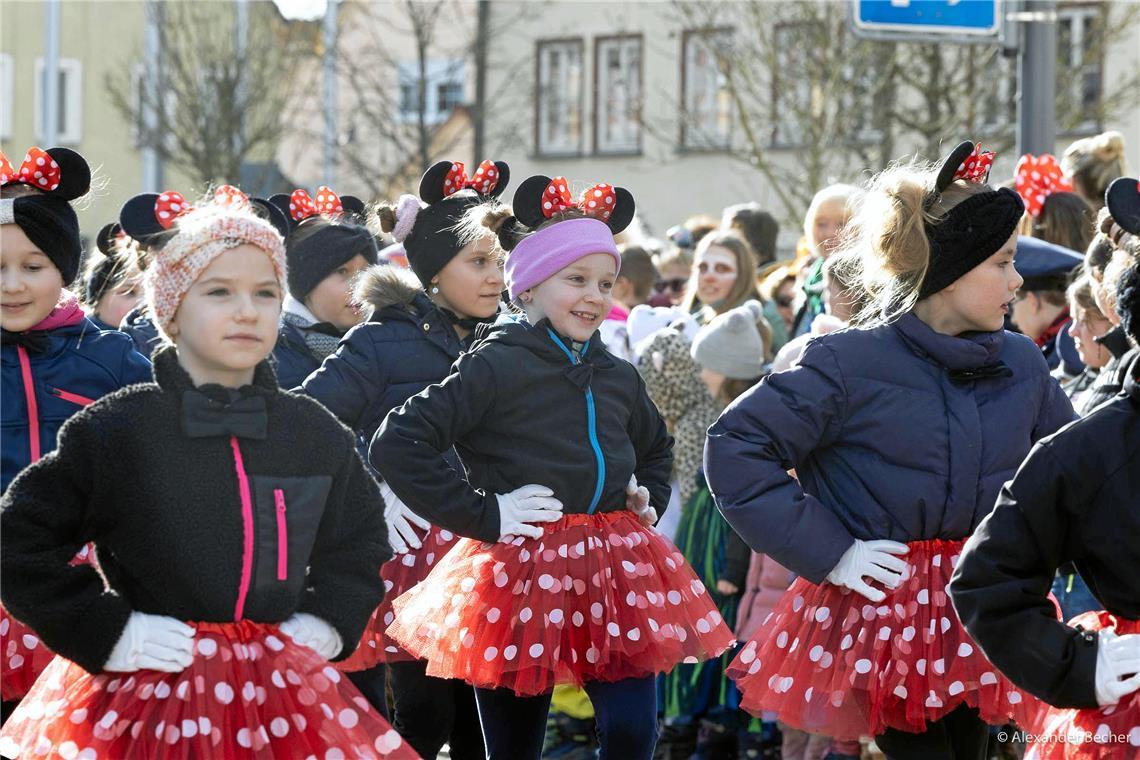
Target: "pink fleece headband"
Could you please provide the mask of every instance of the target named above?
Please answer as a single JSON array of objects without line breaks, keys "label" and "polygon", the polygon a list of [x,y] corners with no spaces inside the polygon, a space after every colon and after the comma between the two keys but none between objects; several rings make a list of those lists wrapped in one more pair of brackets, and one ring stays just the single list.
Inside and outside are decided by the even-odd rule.
[{"label": "pink fleece headband", "polygon": [[614,258],[616,269],[620,272],[621,259],[614,242],[612,230],[603,222],[593,218],[578,218],[559,222],[529,235],[519,242],[506,259],[505,272],[509,294],[512,300],[524,291],[541,283],[559,271],[586,256],[597,253],[608,253]]}]

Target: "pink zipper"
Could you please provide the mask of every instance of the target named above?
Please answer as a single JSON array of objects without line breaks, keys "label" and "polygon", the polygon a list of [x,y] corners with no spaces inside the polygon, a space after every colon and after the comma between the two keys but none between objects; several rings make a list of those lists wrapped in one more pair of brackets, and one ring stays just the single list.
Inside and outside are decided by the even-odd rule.
[{"label": "pink zipper", "polygon": [[288,556],[288,545],[285,496],[282,489],[274,489],[274,495],[276,511],[278,549],[278,558],[277,579],[284,582],[287,578]]},{"label": "pink zipper", "polygon": [[94,403],[95,400],[90,398],[55,387],[52,391],[53,395],[65,400],[81,406],[87,406]]},{"label": "pink zipper", "polygon": [[249,482],[244,466],[243,460],[238,440],[234,435],[230,440],[235,463],[235,468],[238,480],[243,522],[243,545],[242,570],[234,616],[235,622],[243,618],[244,606],[250,583],[252,568],[254,534],[252,501]]},{"label": "pink zipper", "polygon": [[34,383],[29,357],[26,348],[17,344],[17,351],[25,393],[29,422],[29,435],[30,461],[35,462],[41,457],[40,436],[38,412],[38,407],[35,396]]}]

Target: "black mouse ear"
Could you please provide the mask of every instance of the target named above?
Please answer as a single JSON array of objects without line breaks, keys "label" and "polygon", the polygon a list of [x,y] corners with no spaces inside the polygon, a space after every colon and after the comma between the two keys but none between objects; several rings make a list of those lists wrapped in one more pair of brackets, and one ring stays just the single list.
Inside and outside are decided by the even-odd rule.
[{"label": "black mouse ear", "polygon": [[512,202],[512,209],[517,220],[529,229],[533,229],[547,219],[542,210],[543,196],[552,178],[542,175],[536,175],[528,178],[522,182],[516,190]]},{"label": "black mouse ear", "polygon": [[282,237],[287,239],[291,230],[290,220],[286,213],[275,203],[271,200],[255,197],[249,197],[251,207],[256,213],[269,221]]},{"label": "black mouse ear", "polygon": [[445,184],[454,165],[452,161],[439,161],[429,168],[422,176],[419,187],[419,195],[421,200],[429,205],[435,203],[449,195],[445,190]]},{"label": "black mouse ear", "polygon": [[139,241],[145,242],[147,238],[164,232],[166,228],[160,224],[156,215],[156,205],[160,195],[153,193],[143,193],[135,196],[128,200],[120,210],[119,223],[126,234]]},{"label": "black mouse ear", "polygon": [[45,151],[48,156],[58,164],[60,175],[59,185],[50,193],[69,201],[79,198],[86,194],[90,190],[91,175],[88,163],[80,154],[73,150],[61,147],[55,147]]},{"label": "black mouse ear", "polygon": [[362,216],[365,212],[366,205],[363,200],[355,196],[346,195],[340,197],[341,204],[346,215],[355,216]]},{"label": "black mouse ear", "polygon": [[1134,178],[1126,177],[1119,177],[1109,185],[1105,195],[1106,205],[1113,220],[1121,228],[1134,235],[1140,235],[1140,181]]},{"label": "black mouse ear", "polygon": [[618,234],[628,227],[636,214],[636,203],[630,191],[621,187],[616,187],[614,210],[606,223],[614,234]]},{"label": "black mouse ear", "polygon": [[509,184],[510,178],[510,169],[507,163],[502,161],[495,161],[494,164],[498,173],[497,181],[493,188],[486,194],[490,197],[497,198],[503,194]]},{"label": "black mouse ear", "polygon": [[970,141],[963,141],[946,157],[936,178],[935,187],[936,192],[940,194],[946,190],[954,180],[957,173],[975,150],[975,144]]},{"label": "black mouse ear", "polygon": [[116,238],[122,231],[121,225],[117,222],[112,222],[103,226],[96,237],[96,244],[99,251],[108,257],[113,254]]}]

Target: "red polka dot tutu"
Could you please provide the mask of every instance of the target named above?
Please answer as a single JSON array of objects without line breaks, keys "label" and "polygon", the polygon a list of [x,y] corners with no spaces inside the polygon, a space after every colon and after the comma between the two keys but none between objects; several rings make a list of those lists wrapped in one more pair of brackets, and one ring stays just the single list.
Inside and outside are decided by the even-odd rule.
[{"label": "red polka dot tutu", "polygon": [[391,605],[395,598],[412,588],[426,578],[437,561],[447,553],[457,540],[457,536],[449,531],[433,526],[424,538],[422,547],[393,558],[382,566],[380,574],[385,586],[385,597],[370,619],[358,647],[350,657],[337,664],[342,671],[351,672],[369,669],[380,663],[407,661],[416,659],[388,636],[385,631],[395,618]]},{"label": "red polka dot tutu", "polygon": [[818,586],[798,577],[754,636],[742,649],[728,670],[743,694],[741,706],[756,715],[767,709],[795,728],[844,740],[879,734],[888,728],[918,733],[962,704],[979,709],[982,720],[995,725],[1012,720],[1027,726],[1041,704],[1033,697],[1015,687],[990,664],[965,631],[952,608],[946,589],[964,541],[925,540],[910,543],[903,583],[880,603],[826,582]]},{"label": "red polka dot tutu", "polygon": [[[1117,705],[1098,709],[1080,709],[1045,706],[1027,732],[1046,740],[1031,742],[1027,748],[1025,760],[1135,760],[1140,757],[1140,690],[1123,698]],[[1087,631],[1113,627],[1119,635],[1140,633],[1140,621],[1118,618],[1104,611],[1083,613],[1070,621],[1070,625],[1079,625]]]},{"label": "red polka dot tutu", "polygon": [[[7,701],[19,700],[29,691],[39,675],[53,659],[54,655],[31,629],[11,616],[4,607],[0,605],[0,653],[2,657],[0,664],[0,699]],[[70,561],[72,565],[84,563],[98,567],[92,545],[87,545]]]},{"label": "red polka dot tutu", "polygon": [[462,538],[422,584],[394,600],[395,620],[387,633],[419,658],[427,660],[427,675],[445,678],[459,678],[482,688],[508,687],[520,695],[547,693],[557,684],[620,680],[665,672],[681,661],[695,662],[719,655],[733,644],[733,638],[704,587],[675,546],[658,533],[641,525],[633,514],[625,510],[600,514],[569,514],[546,526],[540,539],[518,538],[508,543],[489,543]]},{"label": "red polka dot tutu", "polygon": [[187,670],[175,674],[146,670],[130,673],[93,675],[60,656],[54,659],[0,731],[0,755],[16,758],[47,756],[81,760],[139,758],[367,758],[417,758],[416,754],[338,671],[307,648],[295,644],[273,626],[243,621],[236,623],[190,623],[197,628],[196,654]]}]

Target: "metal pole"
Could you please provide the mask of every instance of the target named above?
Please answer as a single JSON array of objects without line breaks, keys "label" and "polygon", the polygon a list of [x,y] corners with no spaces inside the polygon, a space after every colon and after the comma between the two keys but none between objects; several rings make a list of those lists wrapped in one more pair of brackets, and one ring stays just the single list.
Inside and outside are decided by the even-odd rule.
[{"label": "metal pole", "polygon": [[325,185],[334,186],[336,179],[335,152],[337,141],[337,116],[336,112],[337,94],[336,66],[337,24],[337,0],[327,0],[327,4],[323,29],[323,70],[324,122],[323,149],[323,181]]},{"label": "metal pole", "polygon": [[143,190],[147,192],[161,192],[163,183],[163,168],[161,152],[157,141],[165,139],[160,109],[164,107],[163,90],[161,86],[162,37],[160,32],[163,10],[161,0],[148,0],[146,10],[146,24],[144,38],[144,69],[143,96],[141,100],[143,131],[142,138]]},{"label": "metal pole", "polygon": [[[246,106],[245,99],[246,93],[245,78],[242,74],[247,65],[247,57],[249,26],[249,6],[247,0],[235,0],[235,41],[236,57],[238,62],[235,95],[237,100],[235,112],[237,120],[237,128],[233,137],[236,155],[242,155],[244,148],[244,110]],[[228,180],[235,183],[241,182],[241,177],[232,177]]]},{"label": "metal pole", "polygon": [[59,101],[60,97],[59,82],[60,24],[60,0],[45,0],[45,32],[43,78],[42,87],[43,99],[41,117],[43,147],[53,147],[57,144],[59,129]]},{"label": "metal pole", "polygon": [[1027,153],[1052,153],[1055,149],[1056,117],[1055,112],[1057,43],[1056,14],[1056,0],[1024,0],[1022,11],[1017,17],[1024,22],[1021,39],[1023,44],[1020,58],[1018,112],[1017,151],[1019,155]]}]

